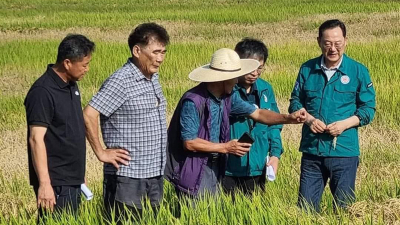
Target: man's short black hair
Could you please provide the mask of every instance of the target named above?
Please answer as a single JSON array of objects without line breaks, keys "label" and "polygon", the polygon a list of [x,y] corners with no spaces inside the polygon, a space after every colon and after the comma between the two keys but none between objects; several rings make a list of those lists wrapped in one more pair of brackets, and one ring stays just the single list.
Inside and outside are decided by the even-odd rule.
[{"label": "man's short black hair", "polygon": [[345,24],[341,21],[337,19],[331,19],[333,20],[328,20],[321,24],[319,28],[319,36],[317,37],[321,38],[323,34],[324,31],[328,29],[332,29],[338,27],[340,27],[342,31],[343,35],[343,37],[346,37],[346,28]]},{"label": "man's short black hair", "polygon": [[148,44],[150,40],[154,39],[155,40],[165,45],[169,45],[169,36],[165,28],[155,23],[144,23],[139,25],[133,30],[129,36],[128,41],[129,47],[131,51],[134,45],[142,45],[144,46]]},{"label": "man's short black hair", "polygon": [[87,38],[85,36],[78,34],[68,34],[62,41],[59,46],[58,49],[58,53],[56,63],[60,63],[64,61],[66,59],[68,59],[72,61],[79,61],[83,59],[85,57],[91,54],[95,49],[95,44]]},{"label": "man's short black hair", "polygon": [[260,58],[260,59],[264,60],[264,64],[265,63],[268,57],[268,49],[265,44],[261,41],[257,39],[247,37],[238,42],[234,50],[238,53],[239,57],[243,59],[248,58],[255,56]]}]

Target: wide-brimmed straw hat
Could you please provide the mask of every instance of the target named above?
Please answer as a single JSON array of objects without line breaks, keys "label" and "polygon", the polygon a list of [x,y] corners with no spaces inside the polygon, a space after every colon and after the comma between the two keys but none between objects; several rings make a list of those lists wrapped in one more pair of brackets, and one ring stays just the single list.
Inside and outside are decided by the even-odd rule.
[{"label": "wide-brimmed straw hat", "polygon": [[233,50],[227,48],[223,48],[216,51],[212,56],[210,63],[195,69],[189,74],[189,79],[200,82],[215,82],[228,80],[239,77],[246,74],[250,73],[258,68],[260,64],[257,60],[251,59],[240,59],[239,55]]}]

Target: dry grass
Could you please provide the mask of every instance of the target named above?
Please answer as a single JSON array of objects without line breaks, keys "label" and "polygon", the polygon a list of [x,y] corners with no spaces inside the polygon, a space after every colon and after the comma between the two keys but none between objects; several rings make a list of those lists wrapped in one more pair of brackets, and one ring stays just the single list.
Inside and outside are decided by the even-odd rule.
[{"label": "dry grass", "polygon": [[4,69],[4,70],[0,72],[0,95],[3,96],[9,95],[16,96],[18,95],[25,94],[27,89],[29,88],[28,83],[20,73],[11,69]]},{"label": "dry grass", "polygon": [[372,214],[372,219],[374,225],[382,221],[382,218],[385,218],[385,224],[398,225],[400,224],[400,199],[394,198],[393,199],[389,199],[382,203],[380,203],[369,201],[361,201],[357,202],[350,207],[349,210],[350,215],[355,218],[355,222],[362,223],[365,219],[365,215]]},{"label": "dry grass", "polygon": [[[21,194],[17,194],[9,191],[14,189],[18,191],[19,185],[24,185],[29,181],[28,168],[28,162],[26,132],[26,128],[22,128],[15,131],[4,131],[0,132],[1,137],[0,142],[0,173],[6,184],[2,187],[13,184],[17,188],[10,187],[6,190],[0,190],[0,211],[4,213],[4,215],[17,215],[18,211],[22,209],[32,213],[36,210],[34,193],[32,189],[20,189],[25,191],[29,191],[29,193]],[[87,145],[86,177],[89,186],[98,182],[102,179],[103,175],[102,163],[99,162],[88,144]],[[14,179],[14,183],[10,181]]]},{"label": "dry grass", "polygon": [[[385,40],[393,38],[396,34],[400,34],[400,11],[393,11],[395,12],[365,14],[361,13],[351,14],[329,14],[308,16],[300,19],[271,23],[243,24],[229,23],[231,24],[196,23],[181,21],[175,22],[155,21],[166,27],[171,37],[171,41],[188,42],[195,42],[209,40],[216,42],[222,42],[235,43],[245,36],[250,36],[259,38],[270,44],[278,44],[287,43],[294,40],[301,42],[315,41],[319,24],[327,19],[338,18],[346,22],[348,29],[348,35],[352,41],[366,42],[376,40]],[[8,41],[24,39],[44,40],[55,39],[60,39],[69,33],[81,33],[100,41],[107,41],[126,42],[128,36],[133,27],[120,27],[115,29],[101,28],[70,28],[63,30],[53,30],[36,28],[18,31],[0,31],[0,40],[4,41]]]},{"label": "dry grass", "polygon": [[[238,24],[233,23],[225,24],[181,21],[154,21],[166,27],[173,43],[207,42],[222,43],[226,46],[233,46],[237,41],[246,36],[255,37],[262,40],[270,46],[278,45],[282,46],[299,43],[315,43],[318,30],[318,26],[326,19],[338,18],[346,23],[348,30],[348,36],[351,42],[365,43],[392,40],[400,36],[400,10],[386,13],[365,13],[343,14],[336,13],[320,15],[315,15],[274,23]],[[365,222],[367,215],[371,215],[370,221],[374,224],[381,224],[384,218],[386,224],[395,224],[400,225],[400,200],[385,192],[387,186],[397,184],[392,178],[397,178],[400,167],[399,161],[400,155],[400,129],[395,130],[375,124],[359,129],[360,136],[361,160],[357,175],[356,186],[362,198],[350,207],[349,214],[353,219],[351,223],[361,224]],[[28,162],[26,146],[26,124],[20,124],[14,130],[0,130],[0,176],[0,180],[7,188],[0,191],[0,209],[4,215],[17,215],[19,210],[34,212],[36,208],[33,191],[27,188],[28,172]],[[69,33],[81,33],[96,41],[127,43],[127,38],[133,27],[97,28],[79,28],[73,27],[60,30],[32,28],[16,31],[0,30],[0,43],[18,40],[59,40]],[[15,69],[3,67],[0,72],[0,96],[23,96],[28,88],[27,76],[22,76]],[[102,164],[97,159],[87,144],[87,159],[86,176],[89,186],[96,184],[103,178]],[[290,147],[289,151],[295,151],[299,144],[301,133],[301,125],[286,125],[283,130],[282,134],[284,145]],[[277,74],[284,73],[297,74],[298,65],[284,65],[272,62],[273,56],[267,66],[266,74]],[[186,81],[166,80],[163,84],[164,88],[171,90],[173,96],[190,88],[193,84]],[[287,113],[288,99],[284,98],[277,100],[282,113]],[[296,173],[289,172],[291,179],[298,179],[298,165],[291,165],[283,164],[282,166],[292,166],[296,169]],[[323,216],[317,215],[314,221],[322,224],[331,224]],[[294,204],[288,208],[295,218],[301,214]],[[176,104],[171,102],[168,108],[168,122],[171,117]],[[367,193],[369,189],[368,185],[377,185],[371,188],[374,192],[370,200]],[[92,93],[97,92],[97,87],[88,87],[85,92]],[[43,21],[46,17],[39,16],[32,18],[38,22]],[[295,152],[295,160],[299,160],[300,153]],[[23,194],[17,193],[19,191],[25,192]],[[371,182],[372,177],[375,181]]]}]

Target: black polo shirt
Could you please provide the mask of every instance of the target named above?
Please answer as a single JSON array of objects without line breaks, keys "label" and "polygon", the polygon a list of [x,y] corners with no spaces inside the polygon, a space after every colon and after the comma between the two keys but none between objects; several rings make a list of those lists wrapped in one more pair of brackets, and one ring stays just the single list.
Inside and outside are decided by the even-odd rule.
[{"label": "black polo shirt", "polygon": [[47,157],[48,169],[52,186],[69,185],[81,185],[84,181],[86,154],[84,121],[83,116],[80,93],[76,82],[65,83],[51,68],[54,65],[48,65],[47,71],[33,84],[25,99],[25,104],[28,129],[28,152],[30,183],[34,186],[39,186],[38,179],[32,163],[31,147],[29,143],[29,125],[35,125],[47,127],[47,131],[44,140],[47,152]]}]

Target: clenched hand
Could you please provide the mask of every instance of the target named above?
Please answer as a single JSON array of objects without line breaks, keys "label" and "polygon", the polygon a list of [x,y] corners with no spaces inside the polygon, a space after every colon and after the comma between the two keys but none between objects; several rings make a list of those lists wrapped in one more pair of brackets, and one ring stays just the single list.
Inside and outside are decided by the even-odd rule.
[{"label": "clenched hand", "polygon": [[307,113],[305,109],[303,108],[299,110],[288,115],[288,118],[289,122],[294,124],[299,123],[304,123],[306,121]]}]

